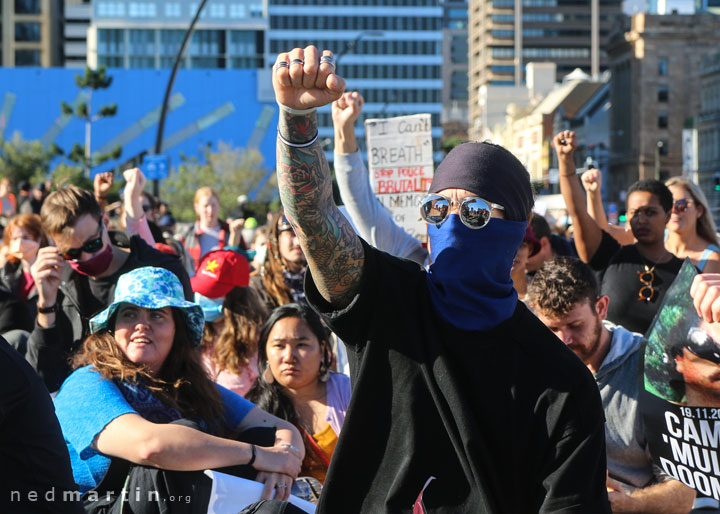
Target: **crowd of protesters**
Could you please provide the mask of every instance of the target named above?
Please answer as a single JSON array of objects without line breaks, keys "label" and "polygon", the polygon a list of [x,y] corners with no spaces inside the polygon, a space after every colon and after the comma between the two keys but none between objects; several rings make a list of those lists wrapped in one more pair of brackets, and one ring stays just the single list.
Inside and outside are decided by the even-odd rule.
[{"label": "crowd of protesters", "polygon": [[[70,186],[20,184],[17,197],[8,178],[0,180],[0,215],[4,229],[0,251],[0,373],[0,452],[8,494],[0,502],[2,512],[205,512],[212,487],[205,468],[263,482],[262,501],[246,512],[301,512],[285,502],[292,493],[318,503],[318,512],[691,512],[720,512],[717,501],[702,497],[654,465],[639,407],[646,332],[686,257],[701,273],[693,288],[695,306],[708,324],[720,321],[720,245],[707,200],[698,186],[685,178],[639,180],[627,189],[627,227],[609,224],[602,206],[602,175],[598,169],[576,174],[574,154],[578,143],[573,131],[560,132],[553,141],[567,214],[565,227],[533,211],[533,196],[527,171],[508,150],[489,143],[464,143],[452,150],[438,168],[419,212],[428,225],[428,245],[406,233],[375,198],[354,132],[364,101],[358,92],[345,92],[331,53],[310,47],[278,55],[272,81],[279,105],[278,174],[283,208],[260,223],[242,191],[225,221],[217,193],[210,187],[199,187],[193,200],[197,219],[181,229],[165,205],[144,190],[147,181],[139,169],[125,170],[122,203],[108,204],[107,195],[116,177],[111,173],[96,174],[92,191]],[[316,108],[331,104],[335,128],[334,165],[343,211],[332,202],[329,168],[317,143]],[[689,358],[704,360],[691,348],[676,361],[689,368]],[[154,491],[154,501],[135,491]]]}]

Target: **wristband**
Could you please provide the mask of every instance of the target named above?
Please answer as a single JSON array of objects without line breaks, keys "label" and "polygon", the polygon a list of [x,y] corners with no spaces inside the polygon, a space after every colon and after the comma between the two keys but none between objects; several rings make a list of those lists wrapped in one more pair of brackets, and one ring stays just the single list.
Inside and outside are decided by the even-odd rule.
[{"label": "wristband", "polygon": [[39,307],[37,308],[37,312],[43,314],[48,314],[57,312],[57,302],[52,305],[47,307]]},{"label": "wristband", "polygon": [[251,444],[251,451],[252,453],[251,458],[247,464],[248,466],[252,466],[255,461],[256,457],[256,446],[253,444]]},{"label": "wristband", "polygon": [[293,143],[287,140],[281,135],[278,130],[278,138],[281,142],[287,146],[294,148],[306,148],[312,146],[317,140],[319,136],[319,132],[309,141],[305,143]]},{"label": "wristband", "polygon": [[309,114],[317,110],[315,107],[307,109],[295,109],[284,105],[278,102],[279,108],[284,111],[294,115],[304,115]]}]

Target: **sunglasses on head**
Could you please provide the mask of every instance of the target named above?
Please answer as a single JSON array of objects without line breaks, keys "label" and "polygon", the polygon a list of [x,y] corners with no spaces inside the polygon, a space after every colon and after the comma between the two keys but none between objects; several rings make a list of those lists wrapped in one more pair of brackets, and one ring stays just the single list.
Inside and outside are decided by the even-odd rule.
[{"label": "sunglasses on head", "polygon": [[100,221],[97,235],[93,238],[85,242],[81,248],[72,248],[60,253],[61,256],[67,260],[78,260],[83,252],[88,253],[95,253],[102,248],[103,244],[102,234],[103,236],[103,223]]},{"label": "sunglasses on head", "polygon": [[452,208],[459,203],[459,214],[461,222],[470,229],[479,229],[485,227],[491,219],[492,209],[497,209],[504,210],[503,206],[488,201],[479,197],[471,196],[466,197],[459,201],[437,194],[430,194],[420,203],[420,213],[423,220],[429,224],[439,226],[446,220],[449,215]]},{"label": "sunglasses on head", "polygon": [[686,211],[687,210],[689,205],[693,203],[692,200],[686,199],[680,199],[676,201],[675,201],[673,205],[673,210],[678,213],[682,213]]},{"label": "sunglasses on head", "polygon": [[278,222],[277,229],[278,233],[286,231],[290,231],[294,230],[288,219],[287,219],[285,215],[283,215],[281,219]]},{"label": "sunglasses on head", "polygon": [[720,364],[720,347],[707,333],[700,329],[693,327],[688,331],[688,342],[685,346],[688,350],[700,358],[708,360],[716,364]]}]

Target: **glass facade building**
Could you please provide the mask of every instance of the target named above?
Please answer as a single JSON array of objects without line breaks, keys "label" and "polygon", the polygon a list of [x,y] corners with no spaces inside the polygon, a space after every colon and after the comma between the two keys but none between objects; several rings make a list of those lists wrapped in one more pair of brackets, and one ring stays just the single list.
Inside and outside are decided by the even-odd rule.
[{"label": "glass facade building", "polygon": [[[95,0],[93,8],[93,16],[88,38],[88,62],[91,66],[102,65],[113,68],[167,68],[172,66],[187,29],[199,6],[199,1],[164,1],[160,0],[128,1]],[[265,39],[264,34],[267,29],[267,18],[262,0],[231,1],[227,0],[214,0],[207,3],[197,24],[181,63],[181,68],[196,69],[216,69],[263,68],[265,52]]]},{"label": "glass facade building", "polygon": [[[347,91],[358,90],[365,99],[364,111],[356,124],[359,145],[364,152],[364,120],[420,113],[430,113],[433,127],[433,142],[437,161],[441,159],[440,141],[442,134],[441,120],[443,109],[443,42],[444,8],[435,0],[269,0],[268,10],[269,18],[267,67],[272,67],[278,53],[313,44],[319,48],[332,50],[338,62],[337,73],[347,81]],[[333,131],[330,109],[328,105],[318,111],[320,138],[324,140],[326,155],[332,161]]]}]

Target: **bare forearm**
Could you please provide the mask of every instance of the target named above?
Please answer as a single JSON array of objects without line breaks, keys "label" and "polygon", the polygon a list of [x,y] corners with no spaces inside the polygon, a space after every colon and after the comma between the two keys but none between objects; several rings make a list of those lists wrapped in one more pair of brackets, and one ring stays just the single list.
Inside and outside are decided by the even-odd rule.
[{"label": "bare forearm", "polygon": [[585,196],[571,155],[559,157],[559,175],[560,187],[564,202],[573,222],[576,246],[579,256],[583,261],[588,262],[598,249],[602,238],[602,232],[599,226],[589,215],[585,206]]},{"label": "bare forearm", "polygon": [[695,497],[695,491],[675,480],[672,480],[633,491],[629,496],[632,501],[632,505],[631,509],[624,512],[650,513],[657,514],[677,514],[686,513],[691,510]]},{"label": "bare forearm", "polygon": [[589,214],[597,223],[602,229],[606,230],[609,224],[603,207],[601,194],[597,191],[587,191],[587,209]]},{"label": "bare forearm", "polygon": [[559,179],[561,192],[566,206],[570,214],[574,217],[581,211],[587,213],[585,206],[585,196],[578,176],[576,170],[572,155],[567,155],[559,158]]},{"label": "bare forearm", "polygon": [[[328,165],[320,145],[316,143],[309,147],[301,148],[292,147],[277,139],[277,172],[280,195],[286,214],[291,221],[307,259],[319,292],[329,302],[338,307],[346,306],[356,293],[364,260],[363,249],[359,239],[350,225],[333,203],[331,179]],[[294,115],[281,110],[278,128],[281,137],[292,143],[302,144],[310,141],[317,133],[317,120],[315,112],[303,115]]]},{"label": "bare forearm", "polygon": [[249,463],[252,455],[251,445],[245,443],[212,436],[191,428],[173,424],[158,425],[153,434],[145,443],[144,453],[139,455],[139,463],[163,469],[185,471],[229,466]]}]

